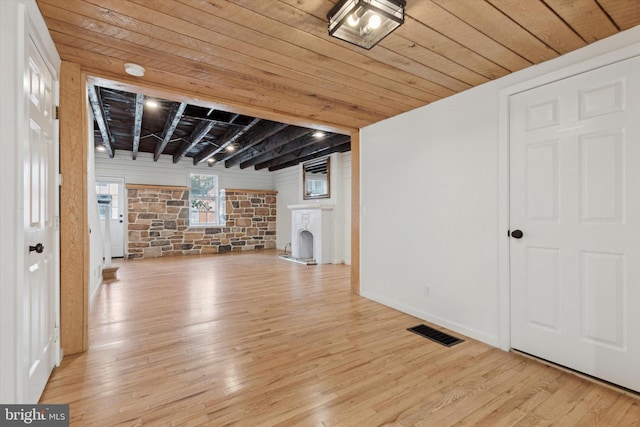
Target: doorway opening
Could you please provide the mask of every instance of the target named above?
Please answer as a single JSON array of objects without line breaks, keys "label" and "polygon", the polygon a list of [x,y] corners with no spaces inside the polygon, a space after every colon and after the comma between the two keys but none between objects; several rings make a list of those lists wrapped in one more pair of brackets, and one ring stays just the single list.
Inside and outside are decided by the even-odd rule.
[{"label": "doorway opening", "polygon": [[125,223],[124,212],[125,198],[124,179],[111,177],[96,177],[96,193],[98,197],[103,196],[111,196],[111,204],[101,204],[99,211],[101,230],[105,230],[105,222],[108,217],[111,246],[111,256],[114,258],[123,258],[125,254]]}]

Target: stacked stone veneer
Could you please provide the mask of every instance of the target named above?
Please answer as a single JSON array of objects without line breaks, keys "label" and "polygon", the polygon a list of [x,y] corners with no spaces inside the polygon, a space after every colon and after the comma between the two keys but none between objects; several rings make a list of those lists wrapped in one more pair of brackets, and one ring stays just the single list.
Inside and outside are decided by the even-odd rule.
[{"label": "stacked stone veneer", "polygon": [[210,254],[262,249],[272,249],[276,247],[276,192],[259,190],[221,190],[221,202],[225,203],[225,226],[189,227],[189,189],[185,187],[127,185],[128,209],[128,232],[127,259],[182,255]]}]

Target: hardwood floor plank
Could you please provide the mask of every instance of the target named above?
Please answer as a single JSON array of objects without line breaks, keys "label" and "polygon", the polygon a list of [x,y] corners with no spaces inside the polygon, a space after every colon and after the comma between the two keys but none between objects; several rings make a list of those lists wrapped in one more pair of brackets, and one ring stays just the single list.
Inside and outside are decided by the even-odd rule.
[{"label": "hardwood floor plank", "polygon": [[[609,425],[618,425],[621,419],[623,419],[626,412],[635,404],[636,411],[640,411],[640,406],[639,402],[632,399],[627,399],[621,396],[618,396],[617,400],[610,406],[600,421],[600,425],[604,426]],[[640,420],[640,413],[636,413],[635,419]]]},{"label": "hardwood floor plank", "polygon": [[597,389],[591,391],[583,400],[580,404],[575,407],[573,411],[568,414],[564,418],[571,417],[577,419],[576,424],[587,426],[592,426],[599,425],[601,420],[608,410],[610,406],[614,404],[620,394],[611,390],[605,390]]},{"label": "hardwood floor plank", "polygon": [[363,426],[538,425],[632,425],[639,413],[636,399],[516,354],[505,352],[464,336],[464,342],[449,349],[405,330],[423,321],[350,293],[349,266],[339,265],[304,266],[279,260],[275,250],[247,253],[120,261],[119,280],[101,287],[90,312],[90,351],[67,358],[54,372],[42,396],[41,403],[70,403],[71,426],[119,425],[242,426]]}]

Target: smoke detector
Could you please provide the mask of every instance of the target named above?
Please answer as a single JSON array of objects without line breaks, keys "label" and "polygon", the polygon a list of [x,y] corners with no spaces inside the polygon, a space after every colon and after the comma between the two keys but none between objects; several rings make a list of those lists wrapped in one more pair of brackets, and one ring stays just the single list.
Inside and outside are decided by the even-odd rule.
[{"label": "smoke detector", "polygon": [[145,68],[137,64],[133,63],[126,63],[124,64],[125,72],[128,74],[133,76],[140,77],[144,76],[145,70]]}]

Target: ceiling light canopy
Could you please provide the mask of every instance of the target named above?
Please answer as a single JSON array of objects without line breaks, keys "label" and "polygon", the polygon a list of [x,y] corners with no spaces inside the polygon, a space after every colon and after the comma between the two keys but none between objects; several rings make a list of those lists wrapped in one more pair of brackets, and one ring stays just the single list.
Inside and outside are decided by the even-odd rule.
[{"label": "ceiling light canopy", "polygon": [[340,0],[331,11],[327,14],[329,35],[341,39],[369,50],[398,27],[404,22],[404,8],[407,0]]}]

